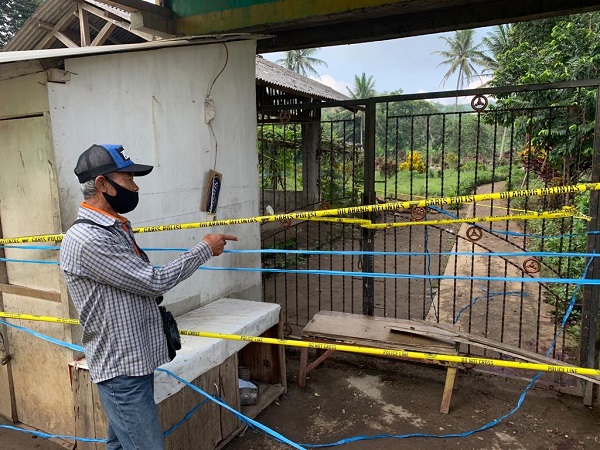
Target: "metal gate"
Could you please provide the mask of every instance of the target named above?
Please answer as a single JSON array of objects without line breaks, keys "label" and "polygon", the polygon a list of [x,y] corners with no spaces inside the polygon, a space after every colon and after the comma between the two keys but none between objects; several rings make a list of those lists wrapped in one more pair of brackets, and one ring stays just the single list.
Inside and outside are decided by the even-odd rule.
[{"label": "metal gate", "polygon": [[[262,224],[263,267],[265,300],[282,304],[289,333],[297,333],[319,309],[410,319],[423,319],[458,325],[460,329],[493,341],[582,364],[593,362],[598,296],[594,286],[558,283],[553,280],[594,276],[598,265],[586,266],[588,259],[575,253],[599,251],[593,231],[597,230],[597,194],[536,195],[417,208],[402,208],[339,218]],[[600,150],[594,134],[598,80],[584,82],[394,96],[349,102],[294,105],[295,110],[319,110],[320,123],[264,123],[259,126],[260,173],[263,209],[277,213],[381,204],[571,185],[598,180],[600,174],[593,162]],[[451,100],[447,106],[434,103],[460,96],[471,100],[471,108],[460,107]],[[564,332],[553,342],[568,309],[572,309]],[[274,111],[272,105],[258,112]],[[283,104],[277,111],[290,110]]]}]

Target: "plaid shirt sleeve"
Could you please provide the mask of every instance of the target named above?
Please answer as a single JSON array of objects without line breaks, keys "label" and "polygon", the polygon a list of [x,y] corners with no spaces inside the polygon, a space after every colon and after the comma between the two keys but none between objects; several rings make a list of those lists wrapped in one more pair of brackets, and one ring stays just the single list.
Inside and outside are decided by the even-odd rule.
[{"label": "plaid shirt sleeve", "polygon": [[95,242],[85,242],[81,248],[82,276],[88,277],[102,283],[109,284],[116,288],[139,295],[156,297],[165,293],[179,283],[192,275],[197,269],[199,265],[203,264],[213,256],[210,246],[203,241],[165,265],[156,268],[131,251],[131,249],[123,245],[115,236],[105,232],[97,235]]}]

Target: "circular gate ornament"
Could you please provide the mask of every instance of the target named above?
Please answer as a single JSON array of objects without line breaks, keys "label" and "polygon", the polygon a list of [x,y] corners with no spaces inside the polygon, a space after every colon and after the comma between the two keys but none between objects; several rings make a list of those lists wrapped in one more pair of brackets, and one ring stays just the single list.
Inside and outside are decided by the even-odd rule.
[{"label": "circular gate ornament", "polygon": [[427,212],[425,208],[421,207],[413,207],[410,213],[412,218],[416,221],[420,221],[424,219],[426,215]]},{"label": "circular gate ornament", "polygon": [[285,325],[284,323],[283,332],[284,336],[288,337],[289,336],[292,334],[292,328],[287,322]]},{"label": "circular gate ornament", "polygon": [[475,95],[471,101],[471,106],[474,111],[480,112],[484,110],[485,110],[488,105],[488,100],[486,96],[482,95]]},{"label": "circular gate ornament", "polygon": [[475,226],[472,226],[467,229],[466,234],[467,238],[472,242],[474,242],[479,241],[482,237],[483,234],[481,229],[480,228]]},{"label": "circular gate ornament", "polygon": [[523,263],[523,269],[526,273],[531,274],[539,273],[541,269],[541,264],[536,258],[530,257],[532,258],[527,258]]},{"label": "circular gate ornament", "polygon": [[288,218],[283,218],[285,219],[281,219],[280,223],[283,228],[289,228],[292,224],[292,220]]},{"label": "circular gate ornament", "polygon": [[327,210],[331,208],[330,204],[327,202],[321,202],[320,205],[320,209],[323,210]]}]

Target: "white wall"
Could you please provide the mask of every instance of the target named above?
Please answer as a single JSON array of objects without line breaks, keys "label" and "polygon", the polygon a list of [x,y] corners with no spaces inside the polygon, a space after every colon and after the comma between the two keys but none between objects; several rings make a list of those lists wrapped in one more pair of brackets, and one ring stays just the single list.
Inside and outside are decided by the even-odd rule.
[{"label": "white wall", "polygon": [[[215,82],[211,94],[217,110],[213,125],[218,147],[216,170],[224,176],[216,219],[257,216],[259,200],[256,139],[255,60],[255,41],[227,42],[228,56],[223,43],[69,59],[65,63],[65,69],[72,73],[70,82],[63,84],[49,83],[49,96],[61,208],[62,227],[65,231],[76,217],[77,208],[82,198],[73,169],[80,153],[94,143],[121,143],[135,162],[155,165],[154,171],[146,177],[138,178],[141,195],[139,208],[127,215],[134,227],[174,223],[203,222],[214,218],[199,210],[209,169],[213,168],[215,157],[215,142],[204,119],[205,98],[212,82],[226,63],[225,69]],[[175,312],[180,313],[221,297],[260,285],[261,278],[258,272],[200,271],[164,297]],[[226,248],[260,249],[259,225],[254,224],[224,227],[142,234],[137,236],[140,247],[173,248],[190,248],[208,232],[223,232],[237,235],[240,241]],[[207,266],[240,267],[261,267],[259,254],[222,255],[210,261]],[[176,256],[175,252],[163,253],[149,252],[153,264],[161,264]]]}]

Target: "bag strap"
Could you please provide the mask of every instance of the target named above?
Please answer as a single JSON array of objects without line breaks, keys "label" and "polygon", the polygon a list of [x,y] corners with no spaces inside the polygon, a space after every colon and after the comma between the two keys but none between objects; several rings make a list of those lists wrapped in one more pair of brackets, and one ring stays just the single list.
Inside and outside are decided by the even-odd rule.
[{"label": "bag strap", "polygon": [[83,218],[82,218],[75,220],[72,225],[83,223],[102,228],[107,230],[113,233],[110,226],[102,225],[95,222],[89,219]]},{"label": "bag strap", "polygon": [[[103,225],[97,223],[92,220],[84,218],[80,218],[80,219],[75,220],[72,225],[83,223],[102,228],[108,231],[112,234],[114,235],[115,231],[111,226]],[[134,238],[133,240],[134,248],[136,252],[137,255],[145,254],[137,244],[137,243]]]}]

